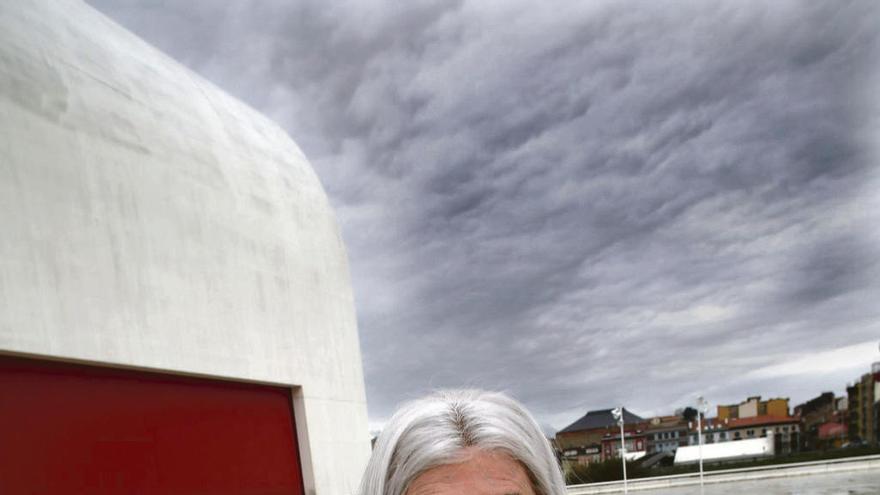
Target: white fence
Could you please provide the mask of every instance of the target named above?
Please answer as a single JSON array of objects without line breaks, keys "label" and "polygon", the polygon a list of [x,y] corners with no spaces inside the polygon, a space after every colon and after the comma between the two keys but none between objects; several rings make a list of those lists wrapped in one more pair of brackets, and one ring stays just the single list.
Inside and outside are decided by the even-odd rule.
[{"label": "white fence", "polygon": [[[705,484],[797,476],[858,470],[880,469],[880,455],[865,456],[828,460],[734,469],[711,471],[704,472],[704,480]],[[629,480],[628,489],[632,491],[699,485],[699,473],[688,473],[688,474],[664,476]],[[567,495],[590,495],[623,492],[623,481],[607,482],[567,486]]]}]

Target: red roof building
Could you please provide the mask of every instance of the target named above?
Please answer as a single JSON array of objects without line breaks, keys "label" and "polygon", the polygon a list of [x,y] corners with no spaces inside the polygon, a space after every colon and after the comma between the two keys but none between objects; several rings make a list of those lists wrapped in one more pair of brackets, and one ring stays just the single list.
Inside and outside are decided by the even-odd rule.
[{"label": "red roof building", "polygon": [[775,453],[780,454],[786,454],[799,450],[801,429],[799,417],[786,417],[765,415],[745,418],[732,419],[728,421],[727,428],[730,433],[730,439],[734,440],[765,437],[773,433],[775,444]]},{"label": "red roof building", "polygon": [[[624,440],[626,450],[627,460],[633,460],[643,457],[646,453],[648,440],[645,433],[638,431],[639,432],[626,433]],[[601,456],[602,460],[607,460],[620,457],[621,439],[619,434],[614,435],[609,435],[601,441],[602,451]]]}]

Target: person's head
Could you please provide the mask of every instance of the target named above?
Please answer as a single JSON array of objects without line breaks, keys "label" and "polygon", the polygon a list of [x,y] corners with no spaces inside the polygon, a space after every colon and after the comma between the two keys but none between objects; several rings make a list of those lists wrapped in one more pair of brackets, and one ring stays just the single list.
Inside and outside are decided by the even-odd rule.
[{"label": "person's head", "polygon": [[450,390],[439,392],[406,404],[397,411],[380,434],[362,481],[360,495],[445,495],[454,493],[460,495],[562,495],[565,491],[562,475],[550,445],[532,417],[520,404],[503,394],[476,390]]}]

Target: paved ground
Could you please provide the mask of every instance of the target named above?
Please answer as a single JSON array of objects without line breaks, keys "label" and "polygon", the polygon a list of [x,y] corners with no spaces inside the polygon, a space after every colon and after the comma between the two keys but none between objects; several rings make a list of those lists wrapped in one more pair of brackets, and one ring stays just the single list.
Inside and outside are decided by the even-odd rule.
[{"label": "paved ground", "polygon": [[[880,470],[865,470],[830,474],[809,475],[786,478],[714,484],[706,484],[704,495],[864,495],[880,495]],[[658,490],[632,491],[632,495],[699,495],[701,490],[697,487],[682,487]]]}]

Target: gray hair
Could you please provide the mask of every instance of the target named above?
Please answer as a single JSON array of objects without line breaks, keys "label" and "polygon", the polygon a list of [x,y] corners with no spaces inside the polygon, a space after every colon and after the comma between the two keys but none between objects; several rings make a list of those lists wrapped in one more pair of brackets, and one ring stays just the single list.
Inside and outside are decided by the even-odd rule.
[{"label": "gray hair", "polygon": [[565,487],[561,472],[550,444],[535,421],[522,405],[504,394],[477,390],[444,390],[405,404],[393,416],[379,436],[361,484],[360,495],[405,495],[410,483],[420,474],[437,466],[459,462],[461,450],[470,447],[505,453],[524,467],[537,495],[564,495]]}]

